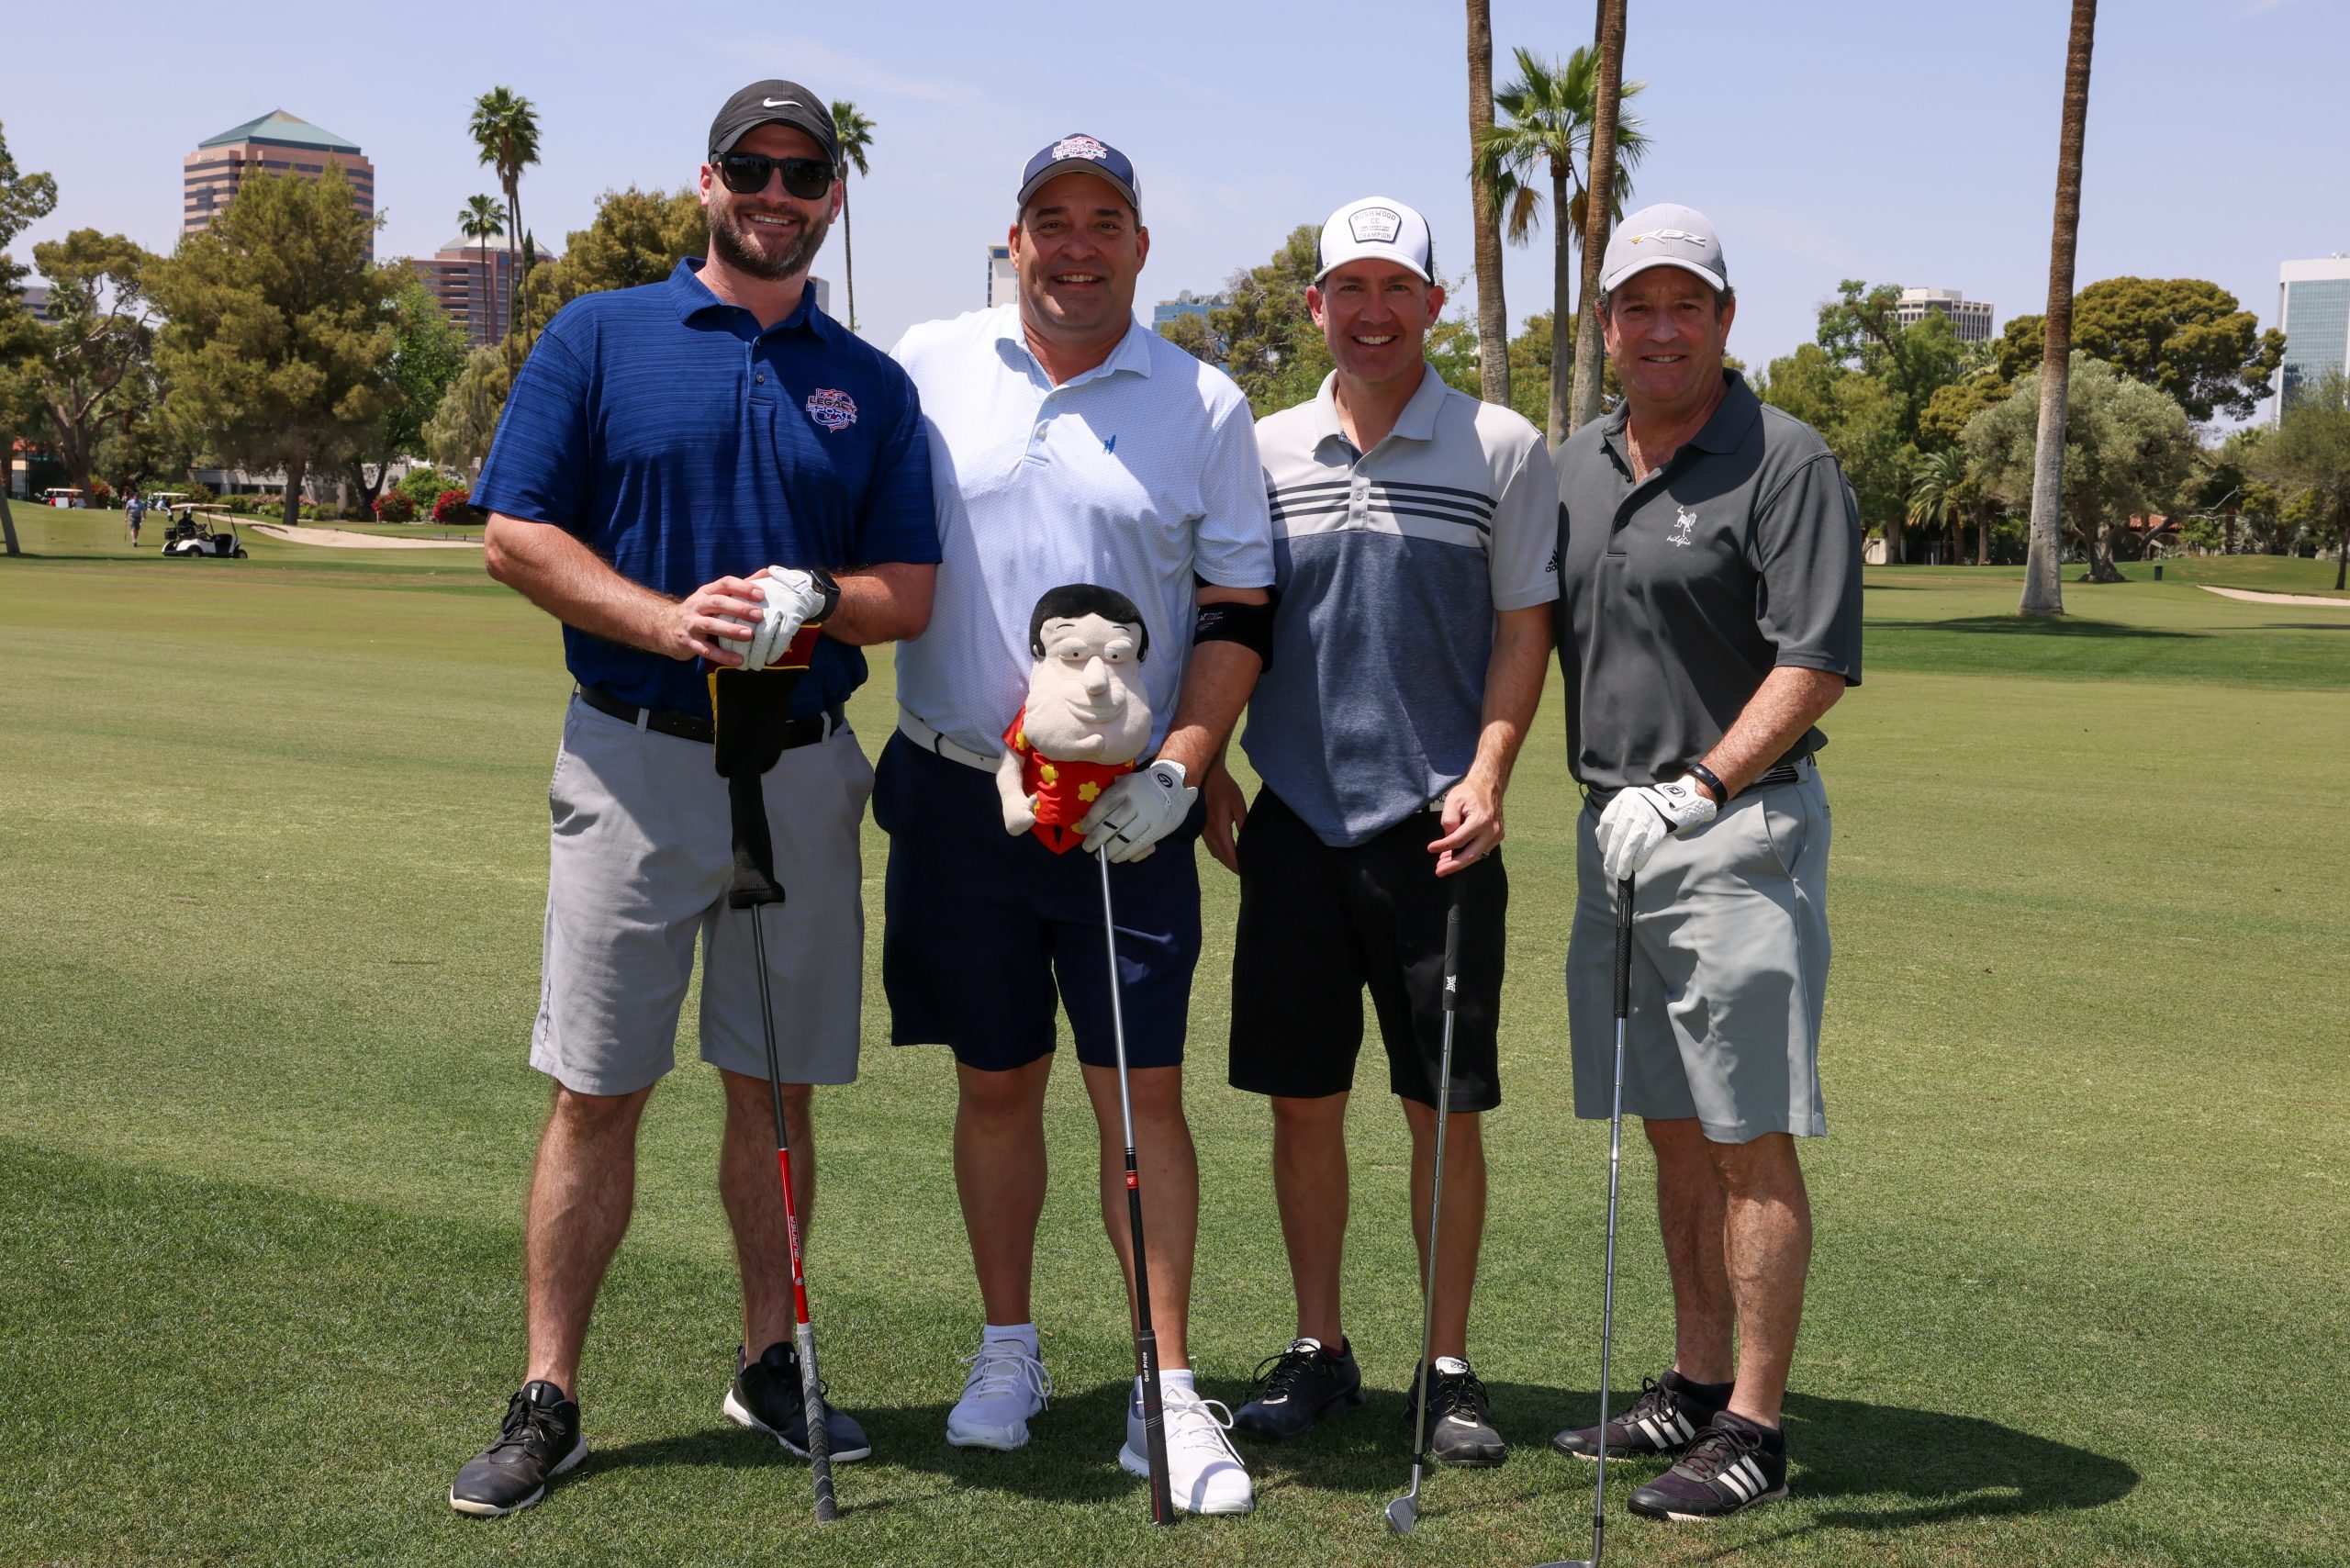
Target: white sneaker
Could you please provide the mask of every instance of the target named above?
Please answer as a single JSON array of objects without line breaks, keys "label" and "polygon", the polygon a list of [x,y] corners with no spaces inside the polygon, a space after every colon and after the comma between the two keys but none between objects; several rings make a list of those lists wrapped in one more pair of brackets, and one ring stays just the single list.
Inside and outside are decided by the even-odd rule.
[{"label": "white sneaker", "polygon": [[1028,1418],[1049,1406],[1052,1380],[1038,1356],[1022,1339],[985,1338],[979,1353],[958,1359],[970,1369],[963,1394],[947,1418],[947,1441],[957,1447],[982,1447],[1009,1451],[1025,1446],[1029,1439]]},{"label": "white sneaker", "polygon": [[[1234,1423],[1230,1410],[1220,1402],[1202,1398],[1194,1391],[1169,1384],[1162,1390],[1171,1499],[1178,1510],[1204,1515],[1244,1514],[1253,1509],[1253,1485],[1245,1465],[1225,1435]],[[1119,1456],[1121,1467],[1133,1475],[1147,1478],[1148,1469],[1142,1406],[1138,1389],[1129,1405],[1126,1439]]]}]

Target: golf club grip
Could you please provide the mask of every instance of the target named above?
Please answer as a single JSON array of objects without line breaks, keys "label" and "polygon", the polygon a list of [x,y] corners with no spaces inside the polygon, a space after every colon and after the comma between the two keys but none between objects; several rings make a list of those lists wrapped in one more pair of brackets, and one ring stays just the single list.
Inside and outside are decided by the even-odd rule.
[{"label": "golf club grip", "polygon": [[807,1425],[807,1449],[811,1463],[814,1497],[814,1516],[818,1522],[830,1522],[837,1517],[837,1506],[833,1482],[829,1428],[823,1418],[823,1406],[811,1328],[804,1317],[804,1306],[795,1332],[800,1364],[803,1405]]},{"label": "golf club grip", "polygon": [[1617,920],[1614,961],[1614,1016],[1620,1020],[1628,1017],[1629,991],[1632,948],[1634,880],[1628,876],[1618,879],[1617,886]]},{"label": "golf club grip", "polygon": [[1457,897],[1448,907],[1444,955],[1443,1011],[1450,1013],[1457,1011],[1457,983],[1460,923],[1460,905]]},{"label": "golf club grip", "polygon": [[1174,1522],[1165,1429],[1161,1376],[1155,1332],[1147,1326],[1136,1330],[1136,1340],[1141,1380],[1151,1515],[1154,1525],[1170,1525]]}]

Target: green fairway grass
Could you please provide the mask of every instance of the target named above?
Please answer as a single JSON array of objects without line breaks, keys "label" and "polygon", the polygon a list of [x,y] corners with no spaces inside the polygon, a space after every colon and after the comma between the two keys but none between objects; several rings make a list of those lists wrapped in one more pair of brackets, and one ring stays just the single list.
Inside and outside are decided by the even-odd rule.
[{"label": "green fairway grass", "polygon": [[[1491,1208],[1472,1349],[1514,1453],[1500,1471],[1434,1474],[1413,1537],[1387,1536],[1379,1509],[1409,1478],[1401,1396],[1419,1333],[1401,1121],[1371,1057],[1357,1102],[1347,1318],[1372,1399],[1294,1445],[1244,1448],[1259,1486],[1256,1514],[1155,1531],[1115,1458],[1131,1346],[1095,1195],[1092,1122],[1073,1071],[1056,1075],[1036,1312],[1059,1394],[1019,1454],[950,1450],[942,1435],[979,1314],[949,1168],[953,1073],[943,1050],[890,1048],[877,968],[883,838],[867,829],[868,968],[863,1079],[817,1097],[823,1182],[809,1271],[827,1380],[874,1436],[875,1459],[838,1469],[841,1522],[811,1526],[805,1467],[717,1417],[739,1324],[731,1251],[713,1187],[719,1092],[690,1036],[645,1117],[635,1223],[605,1288],[581,1374],[589,1462],[513,1520],[465,1520],[445,1506],[449,1479],[489,1438],[520,1373],[520,1214],[547,1083],[525,1065],[545,881],[545,790],[567,688],[554,624],[485,577],[472,553],[315,549],[250,536],[251,560],[169,562],[122,545],[120,515],[16,510],[29,557],[0,563],[0,1563],[1523,1564],[1588,1550],[1591,1469],[1547,1450],[1552,1430],[1594,1417],[1606,1136],[1569,1114],[1560,966],[1571,899],[1573,812],[1555,680],[1509,799],[1512,914]],[[1788,1416],[1793,1498],[1711,1529],[1631,1519],[1623,1499],[1656,1465],[1610,1465],[1609,1563],[2306,1565],[2350,1561],[2350,1489],[2327,1422],[2350,1372],[2350,1013],[2342,758],[2350,755],[2350,636],[2314,608],[2233,603],[2177,581],[2067,588],[2064,622],[2016,622],[2013,572],[1895,568],[1868,574],[1869,680],[1830,716],[1836,953],[1823,1061],[1831,1137],[1805,1148],[1819,1238]],[[1192,1347],[1205,1394],[1239,1405],[1250,1369],[1292,1329],[1260,1103],[1222,1082],[1233,880],[1203,857],[1207,949],[1194,992],[1189,1086],[1204,1204]],[[1615,1399],[1668,1363],[1672,1336],[1644,1145],[1628,1140]],[[869,753],[892,722],[887,655],[851,714]]]}]

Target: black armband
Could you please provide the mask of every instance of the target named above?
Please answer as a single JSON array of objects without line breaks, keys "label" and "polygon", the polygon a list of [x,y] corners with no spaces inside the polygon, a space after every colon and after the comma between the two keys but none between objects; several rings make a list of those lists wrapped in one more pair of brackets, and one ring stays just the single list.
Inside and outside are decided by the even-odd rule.
[{"label": "black armband", "polygon": [[1276,591],[1268,588],[1266,602],[1253,603],[1221,600],[1200,605],[1194,623],[1193,646],[1214,641],[1237,642],[1258,655],[1263,670],[1271,668]]},{"label": "black armband", "polygon": [[1687,767],[1685,771],[1714,792],[1719,804],[1727,805],[1730,799],[1730,792],[1717,775],[1702,762],[1692,762]]}]

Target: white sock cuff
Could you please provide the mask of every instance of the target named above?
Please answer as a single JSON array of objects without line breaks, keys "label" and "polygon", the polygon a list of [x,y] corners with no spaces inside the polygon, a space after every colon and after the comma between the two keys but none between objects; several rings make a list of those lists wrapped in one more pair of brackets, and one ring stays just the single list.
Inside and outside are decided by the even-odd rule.
[{"label": "white sock cuff", "polygon": [[1010,1339],[1022,1341],[1033,1353],[1038,1350],[1039,1343],[1037,1331],[1033,1322],[1015,1325],[982,1324],[982,1340]]}]

